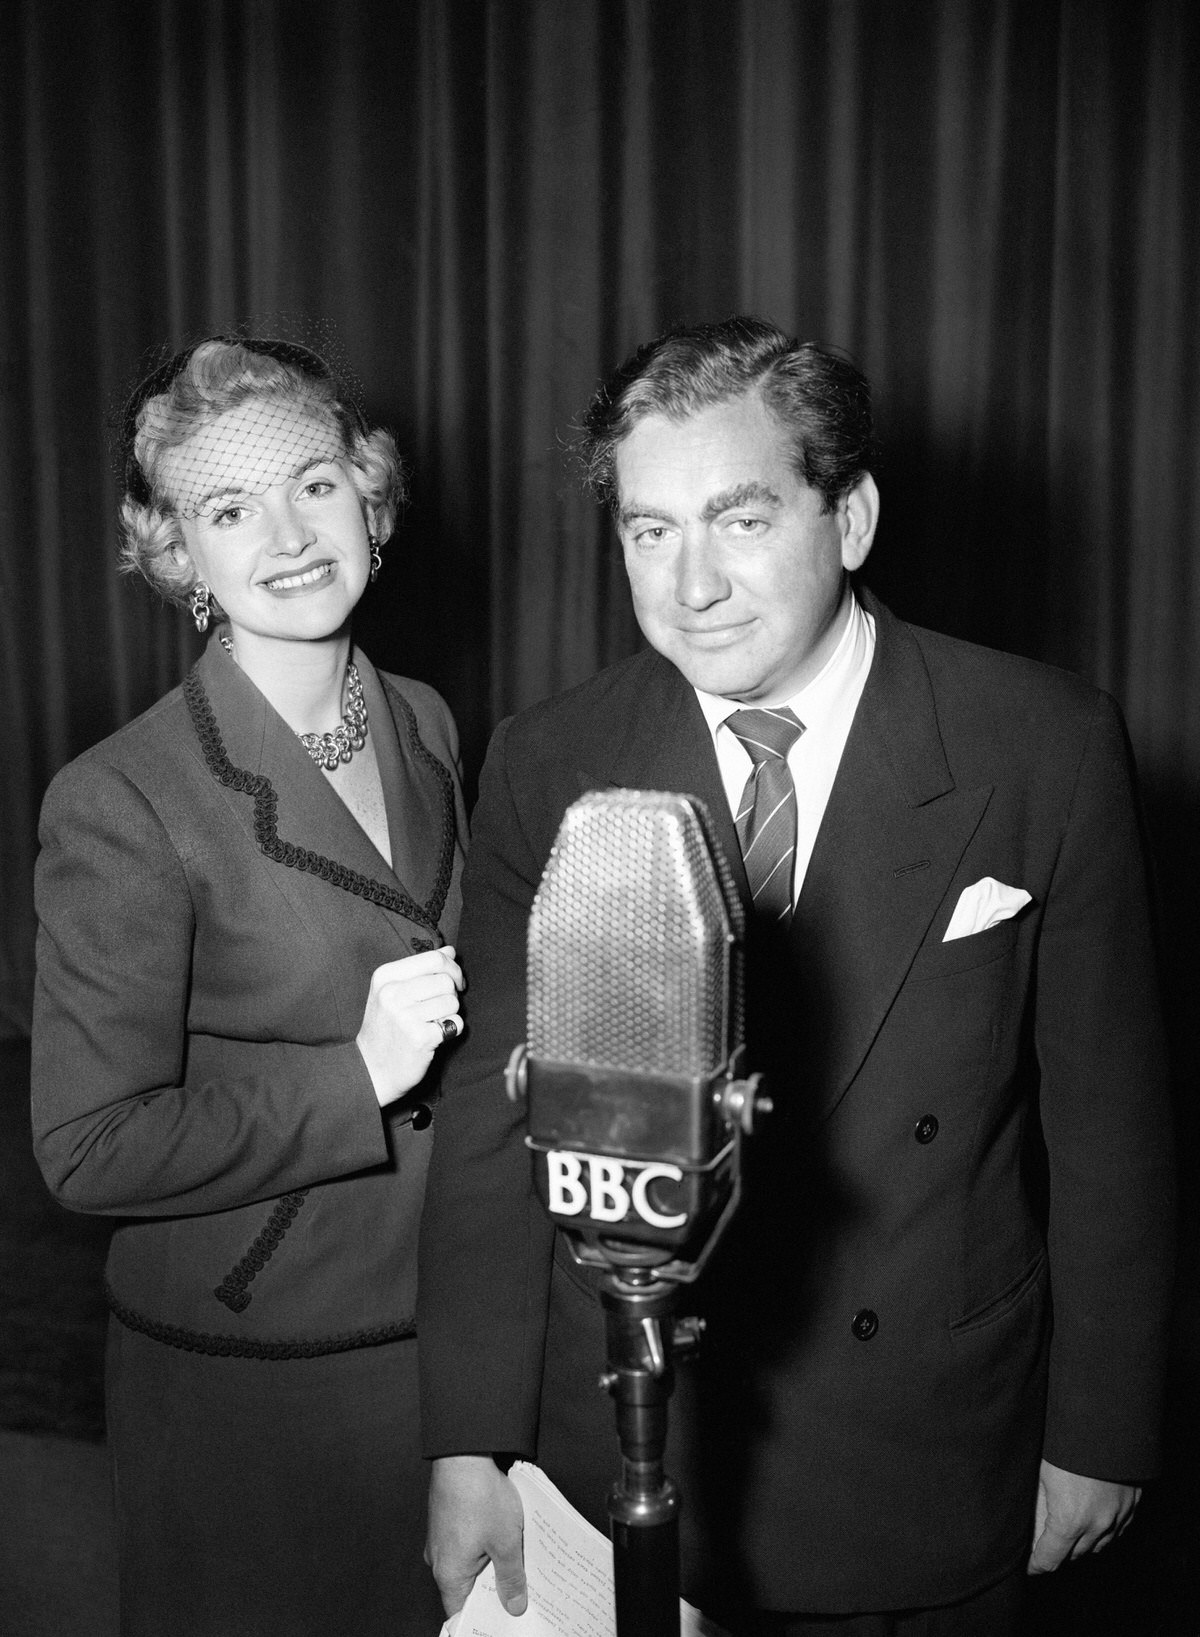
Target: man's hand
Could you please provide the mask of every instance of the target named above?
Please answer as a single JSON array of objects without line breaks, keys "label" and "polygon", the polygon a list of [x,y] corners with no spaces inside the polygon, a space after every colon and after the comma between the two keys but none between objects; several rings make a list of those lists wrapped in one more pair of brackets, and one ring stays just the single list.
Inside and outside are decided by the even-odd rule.
[{"label": "man's hand", "polygon": [[490,1558],[495,1568],[497,1595],[510,1615],[523,1615],[528,1604],[522,1554],[523,1508],[518,1490],[488,1455],[457,1455],[433,1460],[429,1499],[429,1519],[425,1558],[432,1569],[448,1617],[462,1608],[478,1574]]},{"label": "man's hand", "polygon": [[1131,1519],[1141,1495],[1141,1488],[1073,1474],[1042,1460],[1040,1470],[1032,1548],[1027,1571],[1030,1575],[1054,1571],[1066,1560],[1100,1550],[1122,1533]]}]

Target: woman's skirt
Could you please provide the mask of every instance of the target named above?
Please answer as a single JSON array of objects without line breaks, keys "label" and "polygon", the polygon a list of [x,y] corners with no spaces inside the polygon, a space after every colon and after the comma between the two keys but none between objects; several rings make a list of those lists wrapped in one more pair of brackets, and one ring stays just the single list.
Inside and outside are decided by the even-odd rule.
[{"label": "woman's skirt", "polygon": [[120,1558],[122,1637],[335,1637],[435,1637],[443,1615],[432,1577],[423,1560],[427,1467],[419,1453],[416,1341],[404,1341],[310,1359],[280,1362],[200,1356],[153,1341],[112,1320],[109,1333],[107,1383],[108,1437],[113,1466]]}]

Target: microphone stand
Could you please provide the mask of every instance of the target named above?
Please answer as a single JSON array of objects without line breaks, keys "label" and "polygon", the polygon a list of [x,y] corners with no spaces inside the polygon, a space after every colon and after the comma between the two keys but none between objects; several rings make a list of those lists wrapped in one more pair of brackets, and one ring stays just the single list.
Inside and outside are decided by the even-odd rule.
[{"label": "microphone stand", "polygon": [[[705,1321],[693,1315],[676,1323],[674,1316],[680,1282],[690,1283],[699,1275],[736,1210],[740,1199],[740,1157],[742,1136],[753,1131],[755,1118],[771,1113],[770,1099],[760,1093],[760,1076],[725,1080],[718,1096],[730,1144],[706,1167],[694,1169],[694,1174],[711,1174],[718,1165],[727,1195],[693,1260],[676,1259],[674,1249],[568,1232],[572,1257],[583,1266],[604,1267],[599,1296],[605,1313],[607,1365],[599,1384],[615,1401],[622,1474],[607,1497],[613,1550],[616,1637],[680,1637],[679,1490],[663,1469],[669,1401],[674,1385],[673,1356],[696,1347]],[[512,1053],[506,1076],[513,1101],[527,1094],[527,1055],[523,1045]],[[525,1139],[536,1155],[548,1151],[531,1135]]]},{"label": "microphone stand", "polygon": [[[610,1266],[599,1292],[606,1317],[607,1368],[600,1382],[615,1400],[623,1473],[607,1498],[613,1547],[617,1637],[680,1637],[679,1490],[663,1469],[669,1399],[674,1385],[672,1354],[677,1283],[656,1277],[652,1266]],[[609,1247],[623,1261],[635,1253],[631,1246]]]},{"label": "microphone stand", "polygon": [[614,1587],[617,1637],[680,1637],[679,1489],[663,1470],[669,1400],[674,1387],[673,1356],[697,1347],[705,1321],[697,1315],[674,1321],[680,1278],[690,1283],[701,1271],[736,1211],[740,1196],[740,1148],[742,1134],[753,1131],[755,1117],[771,1113],[771,1100],[761,1093],[759,1074],[728,1080],[721,1091],[720,1105],[732,1135],[732,1189],[717,1221],[710,1227],[694,1262],[673,1260],[672,1251],[601,1237],[589,1248],[573,1242],[572,1253],[580,1263],[605,1266],[599,1296],[605,1312],[607,1365],[599,1383],[614,1399],[623,1472],[607,1498],[614,1557]]}]

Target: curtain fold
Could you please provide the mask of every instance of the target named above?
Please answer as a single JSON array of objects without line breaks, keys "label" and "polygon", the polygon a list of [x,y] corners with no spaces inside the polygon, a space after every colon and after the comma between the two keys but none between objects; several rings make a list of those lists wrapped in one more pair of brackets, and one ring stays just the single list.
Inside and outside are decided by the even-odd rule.
[{"label": "curtain fold", "polygon": [[[53,770],[178,682],[197,647],[184,619],[113,573],[117,488],[110,429],[123,395],[162,350],[245,321],[329,348],[358,374],[368,415],[394,427],[413,471],[413,499],[361,615],[359,635],[378,663],[432,680],[456,709],[473,766],[496,719],[628,652],[638,641],[610,532],[569,468],[571,430],[597,379],[666,322],[751,310],[851,352],[875,381],[883,446],[883,520],[868,579],[904,616],[1077,669],[1119,695],[1144,772],[1163,873],[1196,886],[1200,756],[1197,564],[1200,26],[1187,0],[800,0],[209,0],[12,0],[0,76],[0,459],[0,672],[11,722],[0,801],[9,890],[0,929],[0,1032],[27,1029],[32,975],[34,825]],[[1181,961],[1197,938],[1169,907],[1168,938]]]}]

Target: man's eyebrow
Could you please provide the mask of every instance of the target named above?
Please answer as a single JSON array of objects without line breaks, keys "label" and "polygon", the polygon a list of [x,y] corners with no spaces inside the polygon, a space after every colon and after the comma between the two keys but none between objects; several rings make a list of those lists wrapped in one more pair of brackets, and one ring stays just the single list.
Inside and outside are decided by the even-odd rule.
[{"label": "man's eyebrow", "polygon": [[[703,522],[710,522],[724,512],[745,505],[756,503],[778,507],[781,503],[780,496],[763,480],[751,480],[710,497],[701,510],[700,517]],[[618,514],[618,524],[627,525],[636,520],[649,519],[665,523],[674,523],[674,515],[659,508],[634,500],[622,506]]]},{"label": "man's eyebrow", "polygon": [[665,524],[675,521],[672,515],[656,507],[641,503],[635,500],[621,507],[618,516],[618,523],[623,526],[639,519],[652,519]]},{"label": "man's eyebrow", "polygon": [[726,511],[755,502],[777,507],[781,504],[780,497],[767,483],[757,480],[752,480],[713,496],[707,501],[700,514],[702,521],[709,522]]}]

